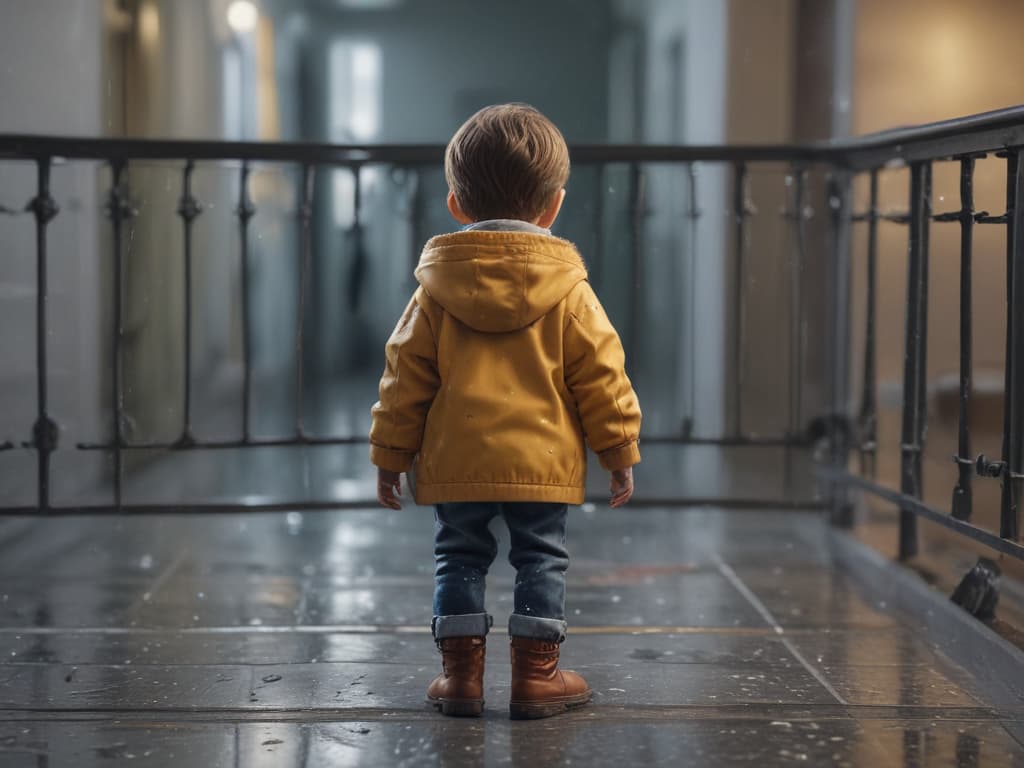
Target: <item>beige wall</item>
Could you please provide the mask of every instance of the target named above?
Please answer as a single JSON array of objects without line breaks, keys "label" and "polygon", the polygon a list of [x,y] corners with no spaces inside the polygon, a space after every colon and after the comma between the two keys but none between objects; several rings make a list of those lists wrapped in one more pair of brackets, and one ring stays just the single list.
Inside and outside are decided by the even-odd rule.
[{"label": "beige wall", "polygon": [[[930,122],[1024,103],[1024,80],[1014,74],[1024,69],[1024,46],[1020,46],[1019,31],[1024,25],[1024,4],[1013,0],[858,0],[854,84],[854,134],[861,134],[899,126]],[[932,225],[931,298],[929,370],[931,377],[956,372],[958,365],[959,237],[956,225]],[[1002,368],[1004,265],[1003,261],[1004,233],[1002,228],[978,228],[975,257],[975,363],[980,373]],[[879,368],[882,380],[898,381],[902,368],[905,273],[906,227],[887,225],[880,230],[881,325],[898,331],[880,335]],[[976,207],[1002,213],[1004,201],[1004,163],[993,157],[979,164],[975,187]],[[959,204],[957,170],[953,164],[936,165],[933,203],[935,210],[955,210]],[[884,174],[880,183],[883,210],[907,210],[909,173],[898,171]],[[866,200],[866,187],[862,186],[860,200]]]},{"label": "beige wall", "polygon": [[[854,134],[957,117],[1024,103],[1024,51],[1019,34],[1024,25],[1024,3],[1012,0],[857,0],[853,114]],[[959,362],[959,227],[955,224],[932,224],[931,243],[928,367],[932,396],[925,475],[927,500],[947,510],[956,473],[949,456],[956,450],[956,408],[936,407],[935,387],[940,380],[955,389]],[[980,391],[976,402],[986,417],[972,421],[972,452],[998,455],[1005,323],[1005,228],[975,227],[973,311],[975,381]],[[907,226],[883,223],[879,233],[879,378],[882,403],[879,465],[887,482],[898,482],[899,411],[904,345]],[[1002,214],[1005,204],[1005,163],[994,157],[979,162],[975,185],[975,208]],[[857,226],[854,248],[856,322],[854,352],[858,371],[862,347],[865,248],[865,226]],[[959,209],[958,172],[956,163],[936,164],[933,203],[935,211]],[[900,168],[883,173],[880,188],[882,210],[907,211],[909,172]],[[977,522],[989,528],[997,524],[998,488],[996,481],[975,479]],[[866,184],[858,184],[859,208],[866,206]],[[996,390],[985,399],[985,390]]]}]

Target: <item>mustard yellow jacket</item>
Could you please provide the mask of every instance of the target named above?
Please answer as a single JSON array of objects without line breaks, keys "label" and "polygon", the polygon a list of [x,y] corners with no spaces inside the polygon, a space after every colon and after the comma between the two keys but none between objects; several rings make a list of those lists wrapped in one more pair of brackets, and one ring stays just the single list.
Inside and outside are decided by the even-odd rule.
[{"label": "mustard yellow jacket", "polygon": [[584,436],[606,470],[626,468],[640,461],[638,445],[641,415],[637,397],[624,371],[624,355],[620,340],[590,286],[582,260],[572,243],[551,236],[524,232],[464,231],[432,238],[425,246],[415,275],[420,284],[386,345],[386,368],[379,386],[379,401],[372,407],[371,461],[380,468],[402,473],[415,465],[415,500],[421,504],[461,501],[541,501],[579,504],[584,500],[586,467]]}]

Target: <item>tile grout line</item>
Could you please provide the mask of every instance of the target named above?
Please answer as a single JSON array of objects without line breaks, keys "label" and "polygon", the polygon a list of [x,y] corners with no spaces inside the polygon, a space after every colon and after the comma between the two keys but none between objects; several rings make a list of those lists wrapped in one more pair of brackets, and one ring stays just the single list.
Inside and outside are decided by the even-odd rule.
[{"label": "tile grout line", "polygon": [[771,612],[730,566],[716,552],[712,554],[712,560],[722,574],[747,600],[751,605],[769,624],[791,655],[798,660],[808,673],[820,684],[843,706],[848,706],[848,703],[828,681],[817,668],[810,663],[785,635],[785,631]]}]

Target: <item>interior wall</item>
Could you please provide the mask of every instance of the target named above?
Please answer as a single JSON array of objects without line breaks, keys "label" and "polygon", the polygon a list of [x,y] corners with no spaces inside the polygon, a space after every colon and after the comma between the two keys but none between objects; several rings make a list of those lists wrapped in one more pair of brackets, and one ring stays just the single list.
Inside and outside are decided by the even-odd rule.
[{"label": "interior wall", "polygon": [[[1024,69],[1024,48],[1017,33],[1024,23],[1024,5],[1014,0],[977,0],[968,4],[954,0],[904,0],[898,4],[881,0],[858,0],[853,125],[857,134],[951,118],[1024,103],[1024,81],[1008,74]],[[974,356],[979,371],[1002,369],[1005,320],[1004,230],[1000,227],[976,227],[974,281]],[[931,225],[931,306],[954,310],[930,312],[929,378],[958,371],[959,237],[954,225]],[[903,329],[906,227],[884,226],[880,228],[879,283],[882,291],[879,320],[881,327]],[[1003,211],[1006,166],[994,158],[979,164],[975,186],[976,208]],[[879,376],[888,390],[898,389],[902,373],[903,335],[897,332],[879,338]],[[880,192],[885,208],[905,210],[909,202],[908,176],[903,172],[882,175]],[[959,202],[955,173],[936,165],[934,209],[955,210]]]},{"label": "interior wall", "polygon": [[[1024,50],[1017,34],[1024,23],[1024,5],[1014,0],[902,0],[899,4],[882,0],[858,0],[853,126],[856,134],[947,119],[1024,103],[1024,82],[1012,74],[1024,67]],[[948,510],[957,467],[948,459],[956,451],[959,353],[959,226],[932,222],[930,229],[929,303],[927,360],[930,406],[925,477],[926,500]],[[975,226],[973,256],[973,364],[972,453],[1000,454],[1005,330],[1005,227]],[[904,224],[880,223],[878,239],[878,348],[880,473],[884,481],[898,483],[906,292],[908,231]],[[978,161],[974,181],[975,208],[996,214],[1005,211],[1005,161],[994,156]],[[855,276],[854,359],[858,364],[863,353],[866,246],[866,226],[859,225],[853,239]],[[909,171],[896,167],[880,175],[880,209],[890,212],[906,212],[909,205]],[[934,212],[959,209],[958,164],[935,163],[932,202]],[[989,528],[998,527],[999,483],[975,478],[975,523]],[[868,193],[865,179],[857,187],[858,208],[866,209]],[[861,366],[857,365],[855,387],[858,392]]]}]

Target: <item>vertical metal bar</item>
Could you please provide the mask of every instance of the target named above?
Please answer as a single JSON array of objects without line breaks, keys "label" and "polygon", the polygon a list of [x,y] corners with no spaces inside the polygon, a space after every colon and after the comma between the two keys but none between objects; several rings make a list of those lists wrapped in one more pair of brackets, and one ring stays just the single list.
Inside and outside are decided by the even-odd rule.
[{"label": "vertical metal bar", "polygon": [[36,354],[37,376],[37,417],[33,427],[33,446],[37,452],[37,502],[40,512],[47,512],[50,507],[50,458],[57,445],[58,433],[57,425],[48,415],[47,316],[48,282],[47,265],[47,226],[60,210],[50,193],[51,157],[44,157],[37,160],[37,193],[27,206],[36,219],[37,288],[36,295]]},{"label": "vertical metal bar", "polygon": [[183,170],[182,195],[179,202],[178,215],[182,218],[184,235],[184,291],[183,332],[184,336],[183,409],[183,430],[178,442],[181,446],[194,443],[194,436],[192,430],[192,390],[191,386],[193,333],[192,308],[193,225],[195,220],[202,212],[202,207],[192,193],[192,177],[194,169],[194,162],[188,159]]},{"label": "vertical metal bar", "polygon": [[240,247],[241,296],[243,367],[242,431],[244,442],[249,442],[251,435],[250,427],[252,362],[250,291],[249,222],[256,212],[248,191],[250,168],[248,162],[243,162],[241,169],[239,199],[236,211],[239,222]]},{"label": "vertical metal bar", "polygon": [[790,218],[793,223],[795,245],[790,263],[789,313],[790,328],[788,390],[789,394],[788,439],[784,452],[784,482],[787,497],[791,496],[794,484],[793,469],[793,447],[790,441],[796,439],[801,432],[801,415],[804,354],[804,325],[802,281],[806,256],[806,228],[805,205],[806,173],[804,167],[793,167],[790,178],[792,190]]},{"label": "vertical metal bar", "polygon": [[878,169],[870,171],[867,248],[865,338],[861,403],[861,409],[858,421],[861,464],[861,471],[871,477],[875,477],[877,466],[877,296],[878,288],[877,265],[878,223],[879,219],[878,200]]},{"label": "vertical metal bar", "polygon": [[597,290],[601,290],[603,275],[604,249],[604,225],[605,207],[604,203],[605,189],[605,177],[606,165],[602,163],[595,168],[596,177],[593,201],[594,211],[593,216],[594,228],[593,226],[594,236],[590,258],[588,263],[590,280]]},{"label": "vertical metal bar", "polygon": [[733,339],[732,362],[734,379],[733,396],[733,437],[740,437],[742,432],[743,362],[744,291],[746,238],[746,223],[747,207],[746,202],[747,168],[744,163],[737,163],[734,167],[734,184],[733,207],[735,232],[734,241],[733,330]]},{"label": "vertical metal bar", "polygon": [[1024,477],[1024,166],[1021,162],[1022,150],[1016,149],[1009,153],[1007,160],[1007,329],[1006,339],[1003,457],[1005,465],[1002,483],[1000,526],[1000,537],[1016,541],[1020,536],[1018,506],[1021,481]]},{"label": "vertical metal bar", "polygon": [[686,164],[687,195],[688,200],[687,215],[689,234],[687,332],[686,348],[689,359],[685,361],[688,380],[688,406],[683,425],[683,437],[690,437],[695,430],[696,410],[696,356],[697,246],[698,240],[697,226],[700,214],[697,202],[697,187],[696,170],[693,163]]},{"label": "vertical metal bar", "polygon": [[[927,333],[928,233],[930,218],[931,167],[929,162],[919,162],[911,165],[909,251],[908,266],[903,405],[901,443],[901,492],[918,499],[922,491],[922,459],[926,409],[925,392]],[[900,510],[899,533],[899,557],[904,560],[916,555],[918,550],[917,519],[911,510],[904,508]]]},{"label": "vertical metal bar", "polygon": [[642,333],[641,328],[644,315],[643,299],[645,291],[644,281],[645,277],[643,253],[644,245],[643,230],[646,211],[646,177],[638,163],[631,163],[630,169],[631,213],[630,280],[630,325],[626,358],[628,371],[633,374],[637,369]]},{"label": "vertical metal bar", "polygon": [[301,189],[301,200],[298,211],[300,228],[299,271],[299,290],[297,314],[296,356],[296,387],[295,400],[296,436],[303,440],[306,436],[304,426],[304,343],[305,309],[312,249],[311,221],[313,212],[313,201],[315,181],[315,168],[308,164],[302,166]]},{"label": "vertical metal bar", "polygon": [[112,274],[113,282],[111,340],[112,353],[111,374],[111,403],[113,446],[113,492],[114,506],[119,509],[122,503],[123,459],[122,450],[124,441],[122,431],[123,399],[122,370],[123,244],[122,232],[124,220],[135,216],[121,189],[123,175],[126,165],[124,160],[116,159],[111,161],[112,182],[108,205],[108,211],[112,226]]},{"label": "vertical metal bar", "polygon": [[[851,177],[846,171],[832,170],[827,187],[827,200],[830,213],[830,251],[833,257],[829,266],[828,279],[828,371],[830,398],[830,452],[832,465],[843,472],[847,469],[850,445],[846,424],[849,400],[851,277],[850,240],[850,196]],[[844,527],[852,526],[852,509],[847,488],[842,484],[835,484],[830,490],[832,524]]]},{"label": "vertical metal bar", "polygon": [[641,328],[643,323],[644,267],[643,251],[644,247],[643,229],[644,217],[646,213],[646,178],[638,163],[630,163],[630,324],[629,347],[626,351],[626,367],[633,374],[637,369],[640,350]]},{"label": "vertical metal bar", "polygon": [[[349,293],[348,300],[349,309],[353,312],[358,312],[363,296],[366,279],[367,264],[362,217],[362,208],[363,192],[361,171],[363,167],[359,164],[355,164],[350,167],[353,179],[353,218],[351,227],[352,259],[348,282]],[[357,339],[356,348],[361,348],[361,343]]]},{"label": "vertical metal bar", "polygon": [[424,200],[421,170],[409,168],[407,178],[411,180],[412,188],[410,199],[410,266],[408,279],[414,282],[414,272],[418,265],[423,245],[422,226],[424,211]]},{"label": "vertical metal bar", "polygon": [[971,458],[969,432],[972,367],[972,242],[974,219],[973,186],[974,157],[962,157],[960,163],[960,194],[961,202],[959,216],[961,232],[960,267],[960,335],[958,452],[955,458],[958,470],[958,479],[952,496],[952,516],[960,520],[970,520],[972,513],[972,495],[971,480],[974,463]]}]

